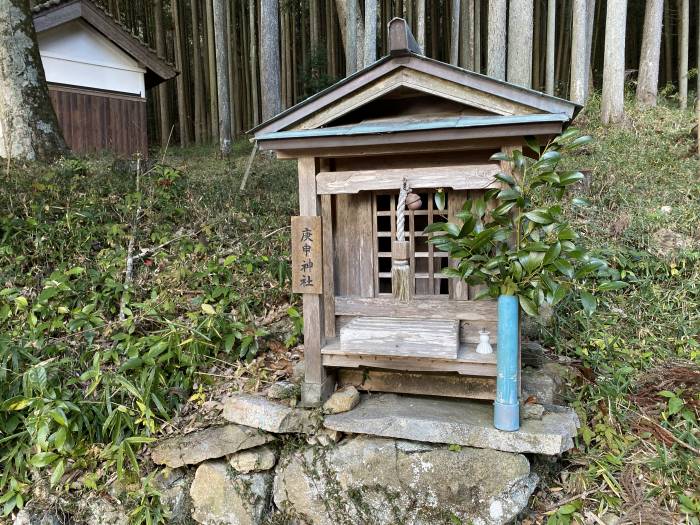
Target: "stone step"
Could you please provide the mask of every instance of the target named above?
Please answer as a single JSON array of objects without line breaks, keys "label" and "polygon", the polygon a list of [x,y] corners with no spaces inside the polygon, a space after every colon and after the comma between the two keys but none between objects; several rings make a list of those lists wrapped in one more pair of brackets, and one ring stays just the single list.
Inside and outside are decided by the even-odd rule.
[{"label": "stone step", "polygon": [[573,439],[577,432],[579,421],[574,411],[565,407],[546,405],[542,420],[523,420],[520,429],[514,432],[499,431],[493,427],[493,408],[491,403],[472,400],[388,394],[369,395],[364,395],[358,406],[349,412],[327,416],[324,420],[324,426],[330,429],[348,433],[364,434],[433,443],[453,444],[511,452],[558,455],[574,447]]}]

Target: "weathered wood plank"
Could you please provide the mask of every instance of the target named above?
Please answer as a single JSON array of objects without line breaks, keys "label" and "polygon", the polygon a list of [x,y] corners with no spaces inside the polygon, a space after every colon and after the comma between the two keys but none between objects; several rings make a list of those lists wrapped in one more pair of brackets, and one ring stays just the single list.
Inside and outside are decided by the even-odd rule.
[{"label": "weathered wood plank", "polygon": [[461,128],[455,127],[388,133],[351,134],[287,138],[268,138],[259,140],[260,148],[266,150],[298,150],[307,156],[309,150],[313,150],[315,156],[329,156],[316,150],[351,148],[355,150],[355,155],[361,155],[363,149],[375,146],[382,147],[384,151],[391,151],[390,144],[400,149],[402,144],[406,151],[429,151],[420,143],[452,142],[455,148],[460,146],[461,142],[489,138],[514,138],[528,136],[544,137],[561,133],[564,124],[560,121],[529,123]]},{"label": "weathered wood plank", "polygon": [[329,339],[336,336],[334,320],[335,314],[334,291],[335,291],[334,280],[334,261],[333,238],[332,211],[332,197],[329,195],[322,195],[321,200],[322,229],[323,243],[323,291],[324,317],[328,320],[325,324],[325,334]]},{"label": "weathered wood plank", "polygon": [[495,399],[496,379],[491,377],[474,377],[454,374],[401,372],[384,370],[352,369],[339,369],[338,374],[338,386],[354,386],[359,390],[371,392],[392,392],[410,394],[443,396],[476,399],[491,400]]},{"label": "weathered wood plank", "polygon": [[108,149],[115,154],[129,156],[139,153],[145,156],[148,154],[146,113],[146,99],[142,97],[99,92],[51,84],[49,88],[49,95],[65,139],[72,150],[81,153],[93,153]]},{"label": "weathered wood plank", "polygon": [[496,377],[496,353],[483,355],[468,351],[464,344],[460,348],[457,359],[442,359],[419,357],[407,357],[383,356],[343,353],[338,340],[334,340],[327,343],[322,352],[323,364],[327,367],[335,367],[352,368],[365,367],[403,371],[426,372],[454,372],[464,375],[491,377]]},{"label": "weathered wood plank", "polygon": [[320,172],[317,181],[317,190],[319,194],[355,194],[361,191],[371,191],[400,189],[403,179],[407,179],[409,186],[413,189],[444,187],[458,190],[491,188],[498,186],[494,178],[500,170],[498,164],[467,164],[463,165],[445,166],[424,168],[382,169],[355,171],[333,172]]},{"label": "weathered wood plank", "polygon": [[491,164],[490,156],[500,148],[491,148],[484,150],[444,151],[439,155],[420,153],[405,153],[397,155],[388,155],[378,158],[374,156],[364,157],[340,157],[334,160],[334,170],[321,169],[321,171],[357,171],[376,170],[380,165],[382,169],[426,168],[470,164]]},{"label": "weathered wood plank", "polygon": [[459,84],[421,71],[405,69],[404,74],[403,85],[430,94],[452,100],[498,115],[523,115],[541,113],[536,109],[507,98]]},{"label": "weathered wood plank", "polygon": [[317,216],[300,216],[291,218],[292,266],[292,289],[293,293],[314,294],[321,294],[323,290],[322,228],[321,217]]},{"label": "weathered wood plank", "polygon": [[366,193],[354,195],[335,195],[334,218],[335,287],[336,295],[343,295],[361,297],[374,297],[374,257],[372,229],[371,225],[373,221],[371,195]]},{"label": "weathered wood plank", "polygon": [[[319,158],[373,158],[379,155],[426,154],[462,151],[467,152],[488,149],[499,150],[505,141],[511,141],[516,145],[524,144],[523,135],[514,135],[509,138],[495,136],[479,139],[468,138],[454,141],[435,141],[418,143],[414,142],[394,143],[390,144],[380,143],[358,147],[352,144],[339,146],[323,147],[314,147],[314,155]],[[274,149],[278,159],[296,159],[308,154],[306,148],[300,149],[288,146]],[[544,141],[554,138],[555,133],[541,137]]]},{"label": "weathered wood plank", "polygon": [[[321,295],[309,294],[303,294],[304,343],[305,369],[305,383],[313,386],[302,388],[302,402],[308,405],[316,405],[321,403],[323,399],[317,398],[319,393],[323,391],[321,387],[326,381],[326,376],[321,357],[321,349],[325,344],[324,312]],[[320,205],[316,190],[316,159],[312,157],[303,157],[298,160],[299,196],[300,216],[317,216],[320,212]]]},{"label": "weathered wood plank", "polygon": [[368,355],[389,356],[421,357],[451,359],[457,359],[459,344],[459,320],[422,320],[395,318],[371,317],[358,317],[343,327],[340,332],[340,347],[342,352]]},{"label": "weathered wood plank", "polygon": [[395,301],[390,298],[362,298],[337,296],[335,300],[336,315],[389,317],[428,319],[452,319],[477,323],[497,320],[497,306],[496,301],[490,300],[468,301],[456,301],[444,299],[423,299],[407,304]]}]

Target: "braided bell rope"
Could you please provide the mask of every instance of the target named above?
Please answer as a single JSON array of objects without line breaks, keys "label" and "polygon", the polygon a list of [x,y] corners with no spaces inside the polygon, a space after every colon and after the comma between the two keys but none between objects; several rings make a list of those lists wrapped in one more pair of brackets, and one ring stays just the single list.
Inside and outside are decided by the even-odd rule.
[{"label": "braided bell rope", "polygon": [[410,191],[407,180],[404,177],[399,195],[396,212],[396,240],[401,241],[405,241],[405,213],[407,196]]}]

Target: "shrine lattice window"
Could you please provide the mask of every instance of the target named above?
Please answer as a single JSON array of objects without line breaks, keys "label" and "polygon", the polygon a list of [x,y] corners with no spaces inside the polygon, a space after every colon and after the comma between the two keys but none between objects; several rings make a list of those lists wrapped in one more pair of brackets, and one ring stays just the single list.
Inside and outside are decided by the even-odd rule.
[{"label": "shrine lattice window", "polygon": [[[420,195],[422,204],[419,210],[406,210],[406,239],[411,243],[412,253],[410,262],[413,274],[414,296],[449,296],[449,279],[440,271],[448,265],[448,254],[435,248],[428,241],[428,236],[422,233],[427,225],[437,222],[446,222],[449,209],[439,210],[434,204],[434,190],[415,191]],[[391,254],[391,243],[396,237],[396,203],[398,192],[375,192],[373,200],[375,255],[375,288],[378,296],[392,296],[391,270],[392,263]],[[446,189],[445,194],[445,203],[449,202]]]}]

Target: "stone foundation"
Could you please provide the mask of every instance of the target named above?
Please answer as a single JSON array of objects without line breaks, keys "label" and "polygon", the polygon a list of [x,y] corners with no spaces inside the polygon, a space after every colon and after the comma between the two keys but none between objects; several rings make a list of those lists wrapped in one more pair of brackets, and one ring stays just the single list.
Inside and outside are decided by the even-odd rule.
[{"label": "stone foundation", "polygon": [[[163,502],[170,510],[169,524],[238,525],[452,525],[456,524],[493,525],[509,523],[525,510],[538,481],[524,452],[531,458],[558,455],[572,447],[578,421],[571,409],[545,404],[555,397],[549,390],[558,386],[552,381],[532,379],[542,390],[537,397],[538,402],[523,410],[522,428],[516,432],[502,432],[493,428],[491,404],[467,400],[365,393],[356,407],[358,392],[344,391],[324,409],[298,409],[296,401],[277,394],[285,388],[272,389],[274,399],[262,395],[236,394],[223,401],[221,425],[162,440],[150,449],[151,460],[165,468],[154,478]],[[128,509],[99,507],[96,502],[86,506],[92,519],[84,523],[127,524]],[[56,507],[42,513],[31,506],[16,519],[15,525],[57,525]],[[69,523],[83,523],[75,515]]]}]

